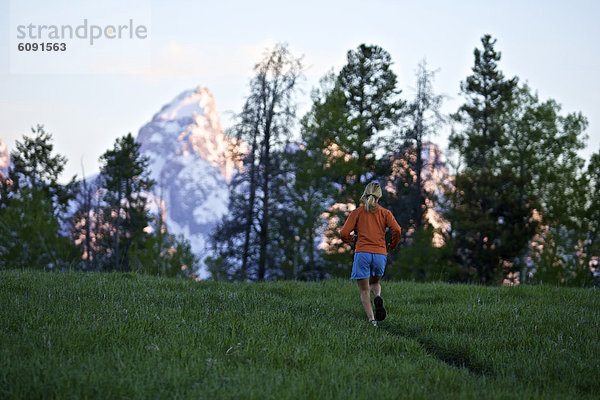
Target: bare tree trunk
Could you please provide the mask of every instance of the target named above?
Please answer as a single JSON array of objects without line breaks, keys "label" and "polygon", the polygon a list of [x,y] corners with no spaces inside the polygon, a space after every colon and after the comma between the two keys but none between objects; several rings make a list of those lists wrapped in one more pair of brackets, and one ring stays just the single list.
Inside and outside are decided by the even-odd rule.
[{"label": "bare tree trunk", "polygon": [[85,232],[84,246],[85,260],[86,270],[89,270],[91,266],[91,216],[92,212],[91,201],[92,198],[91,189],[88,187],[83,164],[83,157],[81,160],[82,175],[83,195],[83,210],[85,217],[84,234]]},{"label": "bare tree trunk", "polygon": [[121,221],[120,223],[120,216],[121,204],[122,192],[119,184],[119,186],[116,211],[117,215],[115,227],[115,232],[113,236],[115,244],[115,270],[120,271],[121,265],[120,267],[119,234]]},{"label": "bare tree trunk", "polygon": [[265,125],[264,150],[262,155],[263,159],[263,183],[262,187],[263,191],[263,211],[260,234],[260,250],[258,270],[257,276],[258,280],[264,280],[266,272],[266,265],[268,237],[269,217],[270,217],[269,212],[270,189],[269,185],[270,181],[270,151],[272,111],[274,100],[266,117]]},{"label": "bare tree trunk", "polygon": [[247,220],[245,230],[245,235],[244,246],[242,256],[242,271],[247,271],[248,265],[249,251],[251,239],[251,233],[254,216],[254,208],[256,192],[256,174],[255,157],[257,145],[257,139],[259,132],[258,126],[260,118],[258,114],[255,119],[254,133],[252,141],[250,164],[250,189],[247,214]]},{"label": "bare tree trunk", "polygon": [[422,150],[423,145],[422,142],[423,133],[422,118],[422,109],[418,109],[419,114],[417,122],[416,141],[416,185],[417,197],[415,217],[415,227],[418,228],[422,226],[424,221],[423,210],[424,204],[422,174],[423,169]]},{"label": "bare tree trunk", "polygon": [[92,212],[91,207],[91,192],[87,185],[85,178],[84,179],[84,207],[86,216],[85,231],[85,240],[86,262],[86,269],[90,269],[92,257],[91,250],[91,216]]}]

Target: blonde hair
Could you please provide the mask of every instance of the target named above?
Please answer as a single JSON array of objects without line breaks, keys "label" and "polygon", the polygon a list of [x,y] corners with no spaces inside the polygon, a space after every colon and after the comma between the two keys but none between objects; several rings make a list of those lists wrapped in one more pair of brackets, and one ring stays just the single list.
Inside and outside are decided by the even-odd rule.
[{"label": "blonde hair", "polygon": [[361,199],[365,204],[365,209],[369,212],[374,212],[377,208],[377,201],[381,198],[382,194],[382,190],[380,185],[377,181],[373,181],[366,185],[364,192]]}]

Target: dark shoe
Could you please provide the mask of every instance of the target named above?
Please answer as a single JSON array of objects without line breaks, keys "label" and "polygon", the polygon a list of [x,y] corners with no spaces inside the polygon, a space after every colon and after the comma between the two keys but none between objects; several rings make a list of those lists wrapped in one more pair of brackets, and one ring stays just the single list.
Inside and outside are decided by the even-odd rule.
[{"label": "dark shoe", "polygon": [[383,305],[383,300],[380,296],[376,296],[374,299],[375,311],[375,319],[378,321],[383,321],[386,317],[386,311]]}]

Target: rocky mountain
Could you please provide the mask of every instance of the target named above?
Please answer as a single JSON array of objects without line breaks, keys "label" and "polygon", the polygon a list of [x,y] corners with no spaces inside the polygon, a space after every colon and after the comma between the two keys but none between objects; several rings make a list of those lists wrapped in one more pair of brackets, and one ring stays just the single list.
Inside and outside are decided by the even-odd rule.
[{"label": "rocky mountain", "polygon": [[433,194],[438,200],[438,204],[433,203],[431,199],[427,199],[427,211],[425,217],[431,226],[436,230],[434,234],[433,243],[436,247],[440,247],[444,244],[444,240],[439,231],[447,231],[450,227],[449,222],[442,216],[442,211],[439,207],[439,202],[445,197],[444,188],[451,186],[451,181],[447,164],[443,159],[442,152],[438,145],[430,142],[425,142],[422,151],[422,157],[424,164],[424,168],[422,172],[422,177],[425,190]]},{"label": "rocky mountain", "polygon": [[[449,227],[448,221],[444,219],[440,208],[439,201],[444,198],[444,187],[450,185],[449,174],[446,163],[443,159],[442,152],[438,145],[431,142],[424,142],[422,148],[421,153],[421,157],[423,164],[423,168],[421,172],[421,177],[424,189],[438,199],[437,204],[430,199],[426,199],[427,207],[425,218],[430,225],[436,229],[433,239],[433,244],[438,247],[442,246],[444,242],[443,238],[438,232],[438,230],[446,231]],[[409,165],[409,161],[413,163],[416,162],[416,152],[414,148],[404,149],[406,153],[402,154],[398,154],[392,157],[392,169],[390,179],[387,184],[386,189],[392,193],[396,191],[394,185],[398,184],[398,180],[402,181],[402,177],[408,175],[413,167]],[[404,233],[410,235],[412,231],[408,231]],[[410,172],[410,175],[415,176],[415,172]]]},{"label": "rocky mountain", "polygon": [[203,261],[206,255],[208,235],[227,210],[228,202],[228,182],[234,171],[234,164],[228,157],[228,139],[223,131],[212,93],[204,85],[195,89],[183,92],[154,115],[151,121],[140,129],[136,141],[141,144],[141,153],[149,157],[151,176],[156,182],[152,199],[156,209],[161,208],[168,228],[171,233],[182,234],[191,242],[192,250],[201,258],[201,269],[197,272],[201,278],[208,277]]},{"label": "rocky mountain", "polygon": [[0,139],[0,177],[4,177],[7,176],[8,170],[10,163],[10,161],[9,152],[6,144]]}]

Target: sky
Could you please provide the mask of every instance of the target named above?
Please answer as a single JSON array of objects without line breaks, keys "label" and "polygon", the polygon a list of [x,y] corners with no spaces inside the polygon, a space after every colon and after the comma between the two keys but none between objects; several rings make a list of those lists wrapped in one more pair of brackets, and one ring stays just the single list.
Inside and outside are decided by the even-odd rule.
[{"label": "sky", "polygon": [[[563,113],[582,112],[589,120],[587,147],[580,154],[587,159],[600,149],[600,25],[600,1],[509,0],[501,1],[398,1],[386,0],[356,1],[292,1],[114,0],[97,1],[79,0],[0,0],[0,138],[9,148],[35,125],[42,124],[53,134],[55,150],[69,159],[62,180],[74,175],[93,174],[99,169],[98,159],[118,138],[130,132],[134,135],[158,110],[181,92],[203,85],[213,91],[224,128],[229,125],[232,113],[239,112],[247,92],[252,69],[266,49],[278,43],[287,43],[294,55],[303,56],[306,77],[297,98],[301,115],[310,107],[310,91],[329,70],[338,71],[344,65],[347,52],[362,43],[379,45],[391,54],[403,98],[408,99],[414,94],[415,73],[419,62],[425,58],[429,67],[437,70],[434,89],[447,97],[441,110],[451,114],[461,105],[460,82],[468,76],[473,63],[473,51],[485,33],[497,39],[495,48],[502,53],[500,68],[507,77],[517,76],[539,94],[541,101],[553,97],[563,108]],[[102,28],[134,22],[147,28],[146,38],[99,39],[91,46],[87,39],[53,40],[67,43],[69,48],[63,53],[21,52],[16,51],[19,42],[37,42],[32,38],[17,38],[17,26],[22,24],[79,26],[85,20]],[[446,148],[448,132],[446,128],[431,140]]]}]

